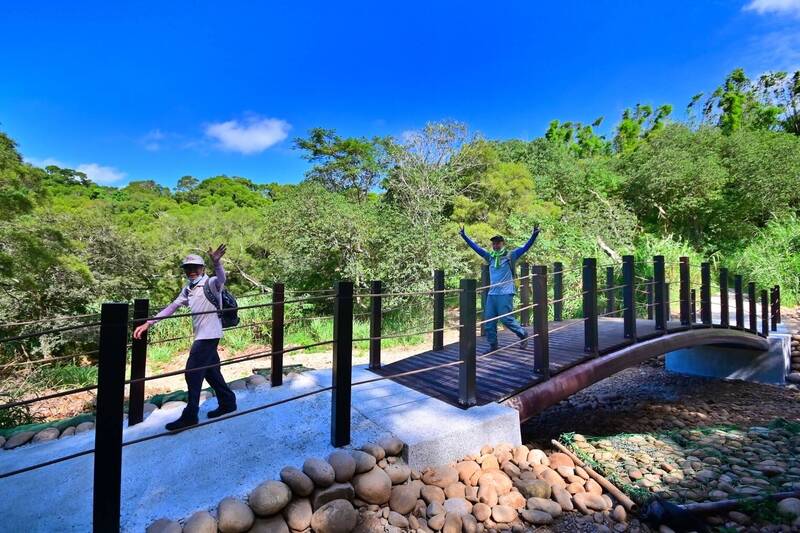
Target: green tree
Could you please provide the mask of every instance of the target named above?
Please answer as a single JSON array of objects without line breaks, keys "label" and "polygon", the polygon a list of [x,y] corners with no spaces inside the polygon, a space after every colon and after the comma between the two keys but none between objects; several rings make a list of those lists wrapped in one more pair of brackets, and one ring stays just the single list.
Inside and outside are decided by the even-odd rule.
[{"label": "green tree", "polygon": [[332,129],[315,128],[310,130],[308,138],[299,138],[295,140],[295,147],[305,151],[304,158],[316,165],[305,174],[309,180],[320,183],[329,190],[334,192],[347,191],[354,193],[359,202],[363,202],[369,192],[373,190],[385,176],[388,168],[387,149],[391,141],[387,138],[375,137],[371,139],[361,138],[342,138]]}]

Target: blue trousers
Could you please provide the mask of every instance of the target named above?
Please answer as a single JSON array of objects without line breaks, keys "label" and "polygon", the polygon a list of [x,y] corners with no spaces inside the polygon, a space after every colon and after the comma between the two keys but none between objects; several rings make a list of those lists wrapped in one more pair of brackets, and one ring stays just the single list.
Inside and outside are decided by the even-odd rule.
[{"label": "blue trousers", "polygon": [[[487,320],[513,311],[513,294],[489,294],[486,298],[486,306],[483,319]],[[514,333],[520,338],[525,337],[526,331],[514,315],[508,315],[497,320],[492,320],[485,324],[485,331],[487,339],[490,345],[497,345],[497,324],[498,320],[508,329]]]},{"label": "blue trousers", "polygon": [[[218,366],[201,370],[186,373],[185,378],[188,388],[187,406],[183,410],[182,418],[196,421],[198,416],[199,402],[203,379],[207,381],[214,391],[220,407],[236,408],[236,396],[226,383]],[[218,364],[220,360],[217,350],[219,339],[194,340],[191,347],[189,357],[186,364],[186,370]]]}]

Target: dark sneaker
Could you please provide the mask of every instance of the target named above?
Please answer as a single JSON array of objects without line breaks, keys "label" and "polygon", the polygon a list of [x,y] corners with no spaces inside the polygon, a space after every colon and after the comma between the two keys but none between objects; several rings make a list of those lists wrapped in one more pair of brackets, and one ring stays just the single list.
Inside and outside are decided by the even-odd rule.
[{"label": "dark sneaker", "polygon": [[229,413],[236,411],[237,407],[235,406],[222,406],[209,412],[207,416],[210,419],[216,418]]},{"label": "dark sneaker", "polygon": [[180,430],[196,425],[198,422],[197,418],[192,420],[181,417],[181,418],[167,424],[166,424],[165,428],[169,431],[176,431]]},{"label": "dark sneaker", "polygon": [[488,348],[482,352],[482,355],[486,355],[498,349],[498,344],[490,344]]},{"label": "dark sneaker", "polygon": [[530,334],[526,331],[524,336],[522,337],[522,341],[519,346],[522,350],[526,350],[528,346],[528,340],[530,336]]}]

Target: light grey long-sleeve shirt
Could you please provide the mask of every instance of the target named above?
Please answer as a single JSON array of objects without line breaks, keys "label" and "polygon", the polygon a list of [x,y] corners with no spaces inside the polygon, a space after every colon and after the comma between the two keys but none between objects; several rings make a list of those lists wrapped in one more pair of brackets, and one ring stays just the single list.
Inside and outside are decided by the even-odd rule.
[{"label": "light grey long-sleeve shirt", "polygon": [[222,338],[222,326],[220,317],[216,312],[218,307],[207,299],[204,293],[204,286],[208,284],[211,292],[218,302],[221,302],[221,293],[227,277],[220,261],[214,264],[215,275],[210,277],[204,274],[191,289],[188,283],[181,291],[174,301],[161,311],[148,323],[152,325],[160,319],[172,315],[179,307],[188,306],[191,313],[203,313],[192,316],[193,329],[196,340],[217,339]]}]

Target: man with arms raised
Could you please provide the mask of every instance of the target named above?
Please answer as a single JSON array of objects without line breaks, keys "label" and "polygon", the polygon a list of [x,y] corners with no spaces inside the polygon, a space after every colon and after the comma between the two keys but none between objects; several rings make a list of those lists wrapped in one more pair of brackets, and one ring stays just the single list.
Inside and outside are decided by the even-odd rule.
[{"label": "man with arms raised", "polygon": [[[468,237],[463,226],[460,230],[460,234],[467,244],[487,262],[489,266],[490,288],[487,293],[483,319],[491,321],[485,323],[485,333],[490,346],[487,353],[498,349],[497,330],[497,320],[490,319],[509,313],[513,310],[513,300],[516,290],[514,282],[514,267],[516,262],[534,243],[540,231],[537,225],[528,241],[522,247],[509,251],[506,247],[504,237],[497,235],[491,238],[492,250],[488,251],[482,248]],[[528,333],[513,314],[498,319],[524,342],[520,343],[522,349],[526,349]]]}]

